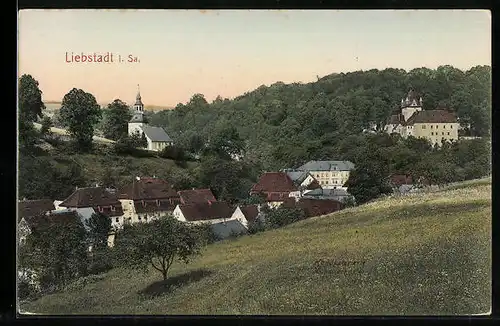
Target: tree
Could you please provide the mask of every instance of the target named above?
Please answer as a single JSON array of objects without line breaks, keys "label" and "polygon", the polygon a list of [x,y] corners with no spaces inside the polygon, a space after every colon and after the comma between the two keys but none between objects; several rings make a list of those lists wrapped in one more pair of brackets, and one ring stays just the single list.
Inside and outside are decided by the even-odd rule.
[{"label": "tree", "polygon": [[49,116],[44,116],[41,122],[41,127],[40,132],[42,136],[50,135],[51,131],[49,130],[52,128],[53,124]]},{"label": "tree", "polygon": [[115,141],[124,137],[128,135],[128,123],[132,116],[126,103],[123,102],[119,99],[115,99],[112,103],[108,104],[107,108],[104,112],[104,119],[102,128],[103,130],[104,137]]},{"label": "tree", "polygon": [[123,230],[117,234],[115,243],[116,249],[120,252],[123,262],[131,267],[137,268],[145,270],[150,266],[162,274],[163,280],[167,279],[168,272],[176,258],[185,263],[189,262],[191,257],[199,253],[203,242],[197,227],[179,221],[172,216],[164,216],[147,223],[142,223],[134,225],[125,225]]},{"label": "tree", "polygon": [[22,147],[31,147],[35,142],[38,134],[34,128],[33,123],[37,121],[38,118],[42,117],[42,113],[45,108],[45,106],[42,100],[42,92],[39,88],[39,83],[30,75],[23,74],[19,80],[19,114],[18,118],[19,124],[19,142]]},{"label": "tree", "polygon": [[270,228],[276,228],[280,227],[296,222],[305,218],[306,217],[305,213],[302,209],[298,208],[292,208],[278,207],[277,209],[271,210],[266,214],[266,221]]},{"label": "tree", "polygon": [[92,145],[92,140],[94,133],[94,125],[98,122],[101,117],[101,109],[93,95],[80,89],[73,88],[71,91],[64,96],[60,110],[60,118],[63,125],[67,128],[70,135],[80,150],[86,151],[90,149]]},{"label": "tree", "polygon": [[89,239],[91,243],[92,247],[92,251],[102,250],[103,248],[107,248],[107,242],[109,234],[111,230],[111,219],[103,214],[101,213],[94,213],[85,223],[89,230]]},{"label": "tree", "polygon": [[64,221],[51,221],[44,216],[40,216],[36,224],[31,227],[31,232],[27,235],[25,243],[20,248],[19,263],[22,270],[34,270],[40,279],[42,290],[55,286],[67,284],[70,280],[81,276],[85,276],[87,271],[87,254],[86,233],[82,223],[78,220]]}]

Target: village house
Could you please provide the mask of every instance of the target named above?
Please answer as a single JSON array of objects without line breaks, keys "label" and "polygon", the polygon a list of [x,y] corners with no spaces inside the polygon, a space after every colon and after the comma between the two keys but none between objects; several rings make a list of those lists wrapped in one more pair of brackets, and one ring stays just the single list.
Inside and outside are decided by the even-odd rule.
[{"label": "village house", "polygon": [[68,209],[77,210],[83,208],[91,208],[96,212],[100,213],[111,218],[112,226],[119,227],[123,224],[123,213],[122,206],[116,194],[110,190],[103,187],[89,187],[85,188],[78,188],[71,195],[58,205],[58,209]]},{"label": "village house", "polygon": [[123,221],[127,223],[147,222],[164,215],[171,214],[180,200],[179,196],[172,186],[164,180],[157,178],[136,177],[131,183],[119,190],[118,194],[118,198],[123,209]]},{"label": "village house", "polygon": [[177,191],[180,199],[180,204],[187,205],[199,203],[206,203],[210,202],[212,203],[217,201],[214,195],[210,189],[193,189],[189,190],[185,190]]},{"label": "village house", "polygon": [[238,236],[247,233],[247,228],[238,220],[228,220],[228,221],[211,224],[210,227],[215,237],[219,240],[223,240],[229,238],[233,236]]},{"label": "village house", "polygon": [[320,189],[321,187],[318,181],[307,171],[296,171],[289,169],[283,170],[292,180],[296,186],[297,186],[298,190],[290,193],[289,196],[297,199],[301,197],[303,193],[307,191],[316,189]]},{"label": "village house", "polygon": [[243,226],[248,229],[249,225],[254,222],[258,220],[264,220],[265,216],[261,209],[260,205],[254,205],[256,204],[252,205],[237,206],[233,214],[232,215],[231,220],[236,220],[240,221]]},{"label": "village house", "polygon": [[416,94],[414,90],[410,89],[405,99],[401,99],[400,112],[391,116],[383,130],[390,134],[396,133],[400,135],[404,138],[411,136],[418,138],[424,138],[430,141],[431,144],[441,146],[444,141],[454,141],[458,140],[458,133],[460,125],[454,112],[444,109],[428,110],[422,111],[422,98]]},{"label": "village house", "polygon": [[353,163],[349,161],[310,161],[296,169],[298,171],[307,171],[318,181],[321,188],[326,189],[342,189],[346,190],[345,184],[349,178],[350,173],[355,167]]},{"label": "village house", "polygon": [[302,198],[298,201],[290,200],[285,202],[282,207],[291,208],[298,208],[302,209],[307,217],[311,217],[324,215],[332,213],[338,211],[342,209],[342,203],[336,200],[324,200],[316,199]]},{"label": "village house", "polygon": [[288,175],[287,173],[283,172],[268,172],[261,175],[261,176],[256,184],[251,188],[250,195],[255,195],[262,196],[267,202],[269,207],[273,208],[277,208],[288,198],[290,198],[290,193],[298,191],[299,189]]},{"label": "village house", "polygon": [[18,227],[19,241],[23,243],[27,235],[30,231],[30,225],[32,221],[40,216],[44,216],[49,212],[55,209],[53,202],[49,199],[41,199],[37,200],[23,200],[18,202],[18,210],[17,217]]},{"label": "village house", "polygon": [[228,203],[224,202],[204,202],[206,203],[186,204],[188,205],[180,204],[174,209],[173,216],[180,221],[196,224],[205,223],[213,224],[222,222],[226,222],[232,219],[233,209]]},{"label": "village house", "polygon": [[128,124],[128,134],[131,135],[137,134],[142,136],[143,134],[147,141],[147,149],[153,151],[162,151],[165,147],[173,145],[173,141],[163,128],[159,127],[150,126],[144,114],[144,105],[141,98],[140,91],[138,90],[135,103],[133,107],[135,112]]}]

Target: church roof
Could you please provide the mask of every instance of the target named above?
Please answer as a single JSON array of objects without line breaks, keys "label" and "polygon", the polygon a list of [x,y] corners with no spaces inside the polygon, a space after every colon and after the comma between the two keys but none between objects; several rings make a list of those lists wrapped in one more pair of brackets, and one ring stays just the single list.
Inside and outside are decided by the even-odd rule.
[{"label": "church roof", "polygon": [[145,134],[151,141],[156,142],[171,142],[172,140],[168,134],[166,133],[164,129],[160,127],[156,127],[145,125],[141,127],[143,128],[142,129]]}]

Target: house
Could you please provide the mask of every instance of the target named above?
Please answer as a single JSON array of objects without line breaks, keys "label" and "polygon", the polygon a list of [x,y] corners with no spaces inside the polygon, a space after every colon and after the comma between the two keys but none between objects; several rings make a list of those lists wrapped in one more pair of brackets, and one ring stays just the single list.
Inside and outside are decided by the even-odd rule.
[{"label": "house", "polygon": [[136,177],[133,182],[127,185],[118,191],[118,198],[123,209],[123,221],[129,223],[146,222],[164,215],[172,213],[177,205],[181,202],[178,194],[171,185],[164,180],[157,178]]},{"label": "house", "polygon": [[153,151],[162,151],[165,147],[173,145],[173,141],[163,128],[159,127],[149,126],[148,122],[144,114],[144,105],[141,98],[140,91],[138,90],[134,107],[135,112],[128,124],[128,134],[131,135],[138,134],[145,137],[147,141],[147,149]]},{"label": "house", "polygon": [[344,202],[348,199],[354,197],[346,191],[347,190],[340,188],[342,189],[316,189],[311,191],[305,192],[302,197],[302,198],[307,199],[330,200],[335,200],[340,202]]},{"label": "house", "polygon": [[178,194],[180,198],[180,204],[187,205],[199,203],[215,202],[217,201],[215,197],[210,189],[194,189],[194,188],[190,190],[186,190],[178,191]]},{"label": "house", "polygon": [[173,213],[174,217],[183,222],[187,222],[195,224],[204,223],[214,224],[215,223],[226,222],[232,219],[233,209],[227,202],[207,202],[203,203],[189,204],[188,205],[178,204]]},{"label": "house", "polygon": [[226,239],[231,237],[247,233],[247,229],[240,221],[236,220],[228,220],[230,221],[216,223],[209,225],[212,231],[216,238],[220,240]]},{"label": "house", "polygon": [[261,176],[256,184],[251,188],[250,195],[259,195],[264,197],[268,203],[269,207],[275,208],[281,205],[289,196],[291,192],[295,192],[299,190],[291,178],[284,172],[268,172],[261,175]]},{"label": "house", "polygon": [[53,201],[49,199],[41,199],[37,200],[23,200],[18,202],[18,223],[24,218],[24,219],[36,216],[43,215],[50,211],[54,210],[55,208]]},{"label": "house", "polygon": [[259,205],[247,205],[243,206],[238,206],[233,213],[230,220],[236,220],[240,221],[243,226],[248,229],[249,225],[257,220],[263,220],[265,217],[261,210]]},{"label": "house", "polygon": [[320,184],[321,188],[326,189],[347,189],[343,186],[349,178],[350,172],[356,167],[353,163],[349,161],[310,161],[295,170],[302,171],[306,171],[310,173]]},{"label": "house", "polygon": [[66,209],[70,209],[91,208],[95,211],[103,214],[111,219],[113,225],[121,225],[123,222],[123,213],[122,206],[116,194],[109,190],[103,187],[89,187],[87,188],[77,188],[71,195],[58,205],[59,208]]},{"label": "house", "polygon": [[414,90],[410,89],[405,99],[402,99],[399,112],[390,116],[384,129],[384,131],[390,134],[395,133],[401,135],[404,139],[410,136],[427,139],[431,144],[440,146],[445,141],[453,141],[458,140],[458,133],[460,125],[454,112],[444,109],[426,110],[422,110],[422,98],[416,94]]},{"label": "house", "polygon": [[288,201],[282,206],[288,208],[298,208],[302,209],[305,213],[307,217],[319,216],[329,214],[342,209],[342,203],[336,200],[326,200],[316,199],[302,198],[298,201]]},{"label": "house", "polygon": [[290,197],[300,198],[304,192],[308,190],[312,190],[321,188],[319,183],[308,171],[304,171],[284,170],[287,174],[292,180],[296,186],[297,186],[298,190],[289,194]]},{"label": "house", "polygon": [[30,224],[33,218],[38,218],[36,217],[42,216],[51,211],[55,209],[54,205],[52,201],[48,199],[42,199],[38,200],[23,200],[18,202],[18,209],[17,218],[18,226],[19,242],[23,243],[27,235],[30,231]]}]

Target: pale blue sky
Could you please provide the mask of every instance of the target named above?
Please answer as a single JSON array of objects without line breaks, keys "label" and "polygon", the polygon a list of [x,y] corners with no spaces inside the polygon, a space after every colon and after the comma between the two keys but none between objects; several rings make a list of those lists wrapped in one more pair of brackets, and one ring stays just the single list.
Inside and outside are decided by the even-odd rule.
[{"label": "pale blue sky", "polygon": [[[263,84],[269,85],[277,81],[290,82],[309,82],[329,73],[391,67],[409,70],[416,67],[435,68],[440,65],[449,64],[464,70],[476,65],[491,65],[491,16],[489,11],[318,11],[200,11],[172,10],[168,11],[120,10],[31,10],[19,12],[19,73],[30,73],[39,81],[45,100],[59,100],[73,87],[81,88],[95,95],[99,102],[108,102],[117,97],[129,102],[134,99],[137,83],[141,84],[141,93],[146,104],[171,105],[186,101],[195,93],[203,93],[210,101],[218,95],[232,98]],[[133,54],[141,59],[137,64],[65,63],[65,52],[88,53],[109,51],[119,55]]]}]

